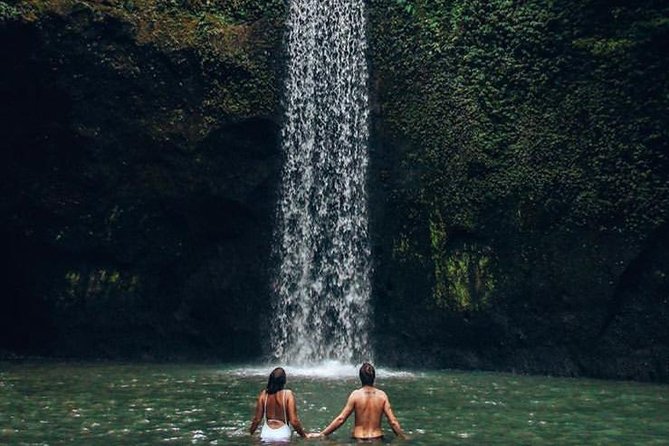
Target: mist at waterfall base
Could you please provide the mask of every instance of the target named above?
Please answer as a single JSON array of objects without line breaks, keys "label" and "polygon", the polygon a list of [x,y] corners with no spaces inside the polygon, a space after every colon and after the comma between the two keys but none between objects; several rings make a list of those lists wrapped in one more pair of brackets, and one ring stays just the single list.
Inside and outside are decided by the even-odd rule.
[{"label": "mist at waterfall base", "polygon": [[[289,362],[285,365],[272,363],[257,365],[249,365],[231,369],[230,372],[239,376],[246,377],[257,376],[267,378],[270,372],[277,366],[281,366],[285,369],[286,373],[289,378],[296,377],[307,379],[328,380],[358,380],[359,366],[355,365],[333,360],[328,360],[319,363],[301,364],[293,364]],[[376,377],[380,379],[388,378],[411,377],[416,377],[417,375],[409,371],[397,370],[381,367],[376,369]]]}]

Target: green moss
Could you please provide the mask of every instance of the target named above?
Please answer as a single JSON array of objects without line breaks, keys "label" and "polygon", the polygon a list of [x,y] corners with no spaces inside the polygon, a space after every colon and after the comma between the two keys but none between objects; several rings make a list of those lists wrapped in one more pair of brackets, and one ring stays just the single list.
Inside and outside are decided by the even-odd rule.
[{"label": "green moss", "polygon": [[[501,245],[514,258],[513,249],[505,247],[508,237],[535,244],[534,234],[589,231],[612,235],[620,234],[637,246],[651,230],[669,218],[669,188],[666,177],[667,158],[660,147],[669,140],[667,116],[669,85],[666,81],[667,59],[661,54],[666,37],[668,7],[604,6],[591,1],[578,6],[549,0],[532,2],[416,0],[391,2],[373,1],[370,6],[372,60],[387,131],[401,141],[410,140],[413,148],[405,152],[402,171],[421,174],[400,179],[395,193],[409,207],[403,212],[422,215],[427,231],[415,231],[416,236],[429,232],[436,280],[447,275],[444,235],[451,232],[475,234],[490,246]],[[431,211],[437,206],[444,220],[435,222]],[[404,248],[424,246],[417,241],[404,241]],[[509,275],[516,275],[518,265],[508,262]],[[434,286],[437,296],[446,293],[445,285]],[[511,292],[497,287],[495,293]]]},{"label": "green moss", "polygon": [[77,291],[79,287],[81,279],[81,274],[76,271],[68,271],[65,276],[65,279],[67,283],[65,293],[70,298],[77,298]]},{"label": "green moss", "polygon": [[9,4],[3,1],[0,1],[0,23],[17,19],[21,16],[21,12],[15,5]]},{"label": "green moss", "polygon": [[[67,16],[79,11],[85,11],[94,16],[117,20],[130,25],[137,44],[154,46],[167,54],[185,51],[194,52],[201,61],[203,72],[210,76],[211,92],[209,113],[243,119],[253,116],[275,113],[279,103],[278,94],[277,64],[282,40],[284,5],[278,1],[265,2],[243,1],[218,3],[191,1],[134,0],[130,3],[126,0],[99,2],[83,0],[27,0],[11,11],[19,11],[24,21],[35,21],[53,14]],[[158,122],[148,124],[154,127],[157,136],[170,131],[171,120],[167,118]],[[207,134],[205,129],[193,129],[192,134]],[[232,77],[225,73],[235,73]],[[198,125],[205,121],[199,120]]]},{"label": "green moss", "polygon": [[114,269],[98,268],[90,271],[70,270],[65,273],[65,282],[64,293],[57,303],[62,307],[85,304],[89,305],[108,305],[112,302],[120,302],[131,299],[133,295],[139,291],[140,279],[138,275],[125,273]]},{"label": "green moss", "polygon": [[445,223],[438,212],[434,212],[429,224],[432,255],[432,261],[434,268],[434,278],[433,297],[439,306],[455,311],[478,311],[487,308],[495,289],[495,285],[489,248],[485,248],[469,243],[465,244],[459,248],[448,247],[448,235]]},{"label": "green moss", "polygon": [[627,51],[636,43],[632,40],[627,38],[609,39],[587,38],[582,39],[578,39],[574,41],[574,46],[577,48],[581,48],[590,51],[593,55],[606,57],[615,55],[621,52]]}]

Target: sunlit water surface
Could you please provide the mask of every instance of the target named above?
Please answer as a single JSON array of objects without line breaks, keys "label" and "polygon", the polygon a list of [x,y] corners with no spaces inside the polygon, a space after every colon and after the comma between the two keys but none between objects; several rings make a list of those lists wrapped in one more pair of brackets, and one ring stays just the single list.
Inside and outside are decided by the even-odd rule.
[{"label": "sunlit water surface", "polygon": [[[0,363],[0,444],[77,444],[96,445],[119,444],[213,444],[258,445],[258,440],[247,433],[255,398],[273,366],[149,365],[30,363]],[[415,445],[482,444],[580,445],[613,444],[669,444],[669,387],[635,383],[517,376],[505,374],[452,372],[398,372],[381,369],[378,375],[378,385],[389,394],[396,414],[412,439],[405,442],[395,439],[387,426],[385,443]],[[341,409],[349,392],[358,385],[355,367],[330,364],[323,367],[287,368],[288,386],[297,394],[300,417],[307,430],[321,430]],[[350,445],[351,418],[347,423],[327,440],[293,440],[294,444]]]}]

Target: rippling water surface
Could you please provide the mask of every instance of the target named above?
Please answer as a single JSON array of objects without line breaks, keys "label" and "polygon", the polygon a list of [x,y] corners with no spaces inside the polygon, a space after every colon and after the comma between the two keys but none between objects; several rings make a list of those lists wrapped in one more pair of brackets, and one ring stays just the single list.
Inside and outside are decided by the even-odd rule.
[{"label": "rippling water surface", "polygon": [[[201,365],[133,365],[34,363],[0,363],[0,444],[186,444],[216,444],[251,445],[259,443],[246,433],[255,398],[272,366],[245,367]],[[487,444],[577,445],[588,444],[669,444],[669,387],[634,383],[518,376],[505,374],[452,372],[415,373],[379,370],[377,384],[388,393],[396,413],[411,439],[405,442],[394,439],[387,425],[387,443],[412,445]],[[329,364],[324,367],[288,368],[288,385],[298,396],[298,409],[306,430],[321,430],[341,409],[349,392],[357,386],[356,368]],[[313,444],[330,445],[349,444],[350,420],[327,440],[294,440],[293,444]]]}]

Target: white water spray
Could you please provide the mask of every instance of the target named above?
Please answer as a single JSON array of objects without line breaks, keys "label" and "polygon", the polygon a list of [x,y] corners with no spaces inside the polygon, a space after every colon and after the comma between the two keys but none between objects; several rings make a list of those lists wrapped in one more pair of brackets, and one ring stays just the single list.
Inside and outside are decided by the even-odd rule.
[{"label": "white water spray", "polygon": [[295,364],[333,360],[352,362],[370,359],[369,337],[370,255],[368,232],[366,184],[368,129],[368,104],[364,0],[291,0],[288,20],[286,106],[282,138],[284,161],[275,248],[281,263],[275,279],[276,300],[272,333],[273,354],[277,359]]}]

